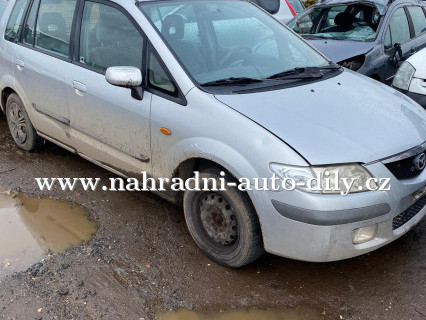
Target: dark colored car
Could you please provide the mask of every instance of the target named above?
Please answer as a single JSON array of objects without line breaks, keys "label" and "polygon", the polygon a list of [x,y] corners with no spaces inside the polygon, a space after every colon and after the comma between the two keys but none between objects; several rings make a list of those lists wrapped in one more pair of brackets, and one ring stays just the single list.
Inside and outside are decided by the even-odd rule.
[{"label": "dark colored car", "polygon": [[426,46],[426,1],[414,0],[370,0],[366,1],[342,0],[325,0],[307,9],[305,13],[291,20],[288,24],[294,31],[298,33],[312,45],[334,62],[375,79],[390,84],[401,62]]}]

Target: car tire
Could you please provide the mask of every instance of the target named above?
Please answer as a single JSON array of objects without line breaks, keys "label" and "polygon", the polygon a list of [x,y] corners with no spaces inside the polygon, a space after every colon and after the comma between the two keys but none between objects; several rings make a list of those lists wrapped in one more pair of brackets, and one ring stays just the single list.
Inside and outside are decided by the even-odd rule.
[{"label": "car tire", "polygon": [[40,149],[44,144],[44,139],[43,139],[37,135],[36,131],[31,122],[23,104],[19,96],[15,94],[11,94],[7,99],[6,108],[6,116],[10,131],[13,138],[18,147],[26,151],[34,151]]},{"label": "car tire", "polygon": [[[247,194],[234,187],[227,187],[225,191],[185,191],[183,201],[185,217],[188,228],[194,240],[200,249],[210,258],[220,264],[225,266],[237,268],[249,264],[257,259],[264,253],[264,249],[260,225],[257,214]],[[209,189],[212,185],[212,180],[216,180],[218,186],[220,186],[220,178],[225,178],[226,185],[230,182],[237,182],[229,176],[222,177],[219,170],[212,169],[208,169],[200,173],[200,182],[204,178],[209,178]],[[201,183],[200,189],[203,189],[203,184]]]}]

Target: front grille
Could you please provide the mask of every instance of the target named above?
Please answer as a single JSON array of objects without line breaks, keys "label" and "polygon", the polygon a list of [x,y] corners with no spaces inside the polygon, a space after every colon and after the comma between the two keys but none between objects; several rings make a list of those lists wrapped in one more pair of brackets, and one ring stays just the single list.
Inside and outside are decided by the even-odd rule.
[{"label": "front grille", "polygon": [[422,172],[424,168],[423,167],[420,171],[416,167],[415,160],[420,155],[417,155],[412,157],[397,161],[390,163],[385,164],[386,166],[391,172],[398,180],[404,180],[414,178],[418,176]]},{"label": "front grille", "polygon": [[409,221],[422,210],[422,209],[426,204],[426,196],[423,196],[423,197],[410,207],[400,214],[394,218],[392,222],[392,226],[393,230],[397,229],[405,224]]}]

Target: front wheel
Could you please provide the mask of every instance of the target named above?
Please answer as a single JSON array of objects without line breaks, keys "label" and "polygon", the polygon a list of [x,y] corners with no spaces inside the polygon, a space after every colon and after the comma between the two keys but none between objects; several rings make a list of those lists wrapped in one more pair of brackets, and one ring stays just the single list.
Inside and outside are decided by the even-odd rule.
[{"label": "front wheel", "polygon": [[[260,257],[264,252],[263,244],[260,226],[257,215],[250,200],[246,194],[233,187],[228,187],[226,191],[186,191],[184,195],[184,210],[186,222],[189,230],[194,240],[200,249],[209,257],[220,264],[231,267],[241,267],[254,261]],[[217,186],[220,186],[219,181],[221,177],[218,170],[209,169],[200,173],[201,182],[205,178],[209,179],[209,190],[213,185],[212,180],[217,180]],[[229,177],[225,177],[226,183],[235,181]],[[203,189],[203,182],[199,188]]]}]

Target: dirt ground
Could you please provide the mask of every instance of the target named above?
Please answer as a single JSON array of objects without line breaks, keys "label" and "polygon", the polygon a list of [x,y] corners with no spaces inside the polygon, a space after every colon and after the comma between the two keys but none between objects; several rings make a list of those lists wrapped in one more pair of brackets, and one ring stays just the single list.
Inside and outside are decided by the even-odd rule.
[{"label": "dirt ground", "polygon": [[373,253],[345,261],[322,264],[299,262],[266,254],[259,261],[242,269],[234,270],[217,265],[204,256],[193,242],[185,226],[183,211],[150,193],[86,192],[79,190],[67,193],[57,190],[42,193],[37,187],[34,177],[98,177],[105,180],[114,175],[52,144],[40,153],[26,153],[17,149],[10,138],[5,119],[0,117],[0,186],[30,195],[62,199],[85,206],[100,227],[93,241],[76,248],[67,249],[64,253],[51,255],[26,271],[9,276],[0,282],[0,319],[153,319],[161,312],[182,308],[211,312],[238,309],[257,309],[290,310],[317,316],[322,319],[426,319],[426,253],[425,220],[399,240]]}]

